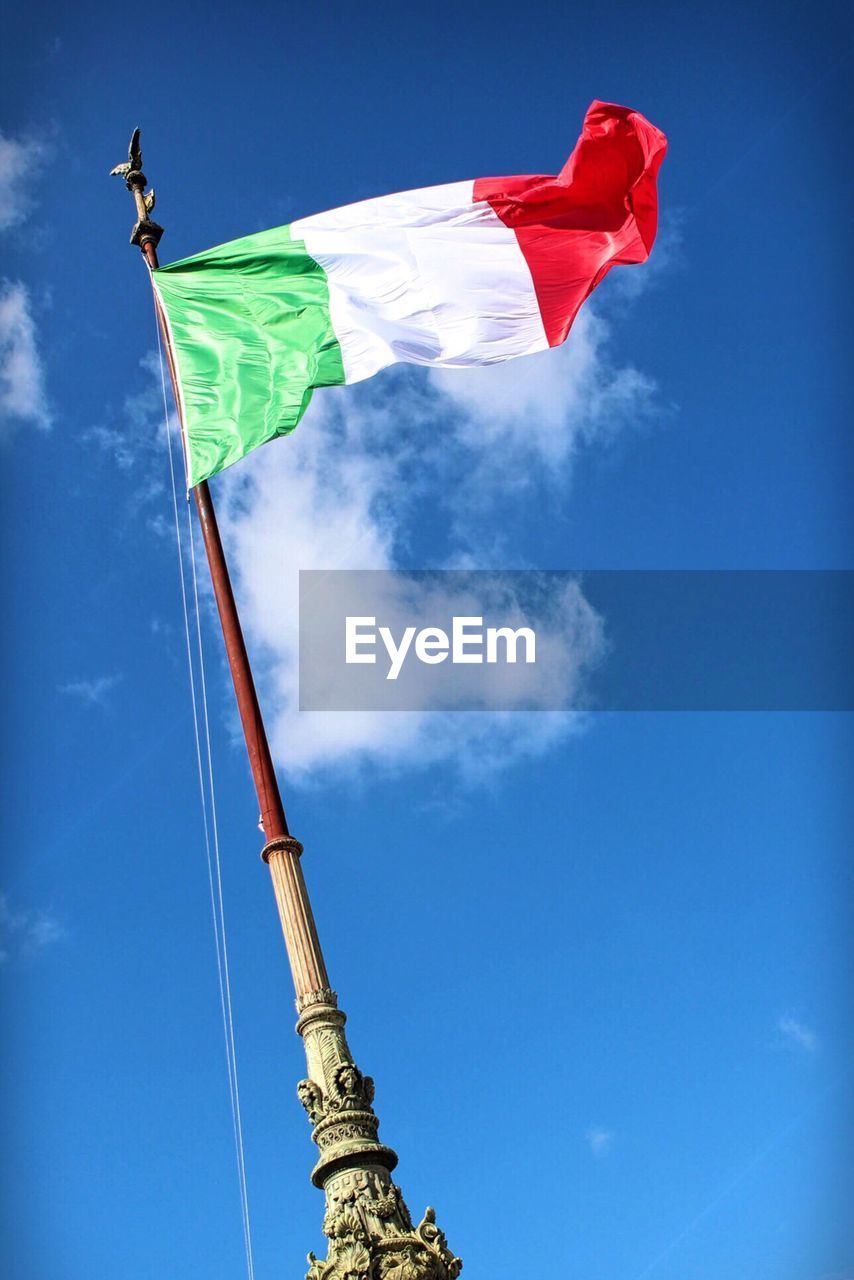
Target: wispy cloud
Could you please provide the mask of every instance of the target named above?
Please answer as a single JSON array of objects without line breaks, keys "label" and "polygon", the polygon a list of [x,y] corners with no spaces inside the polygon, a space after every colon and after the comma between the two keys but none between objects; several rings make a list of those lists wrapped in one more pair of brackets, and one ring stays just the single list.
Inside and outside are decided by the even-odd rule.
[{"label": "wispy cloud", "polygon": [[684,229],[686,217],[684,209],[672,206],[662,213],[653,253],[641,270],[615,270],[610,273],[602,287],[606,296],[612,295],[628,302],[632,301],[656,288],[665,274],[682,264],[684,249]]},{"label": "wispy cloud", "polygon": [[43,142],[33,137],[11,137],[0,131],[0,231],[8,230],[23,223],[33,207],[34,201],[34,188],[46,159],[48,149]]},{"label": "wispy cloud", "polygon": [[584,1136],[592,1154],[597,1159],[601,1159],[608,1155],[613,1146],[615,1138],[614,1132],[600,1127],[592,1127],[587,1129]]},{"label": "wispy cloud", "polygon": [[431,379],[462,417],[456,432],[460,443],[478,457],[481,481],[488,467],[506,471],[508,461],[521,466],[516,478],[528,484],[541,478],[541,471],[567,465],[583,444],[605,442],[650,409],[656,389],[653,380],[630,365],[617,363],[611,355],[612,325],[590,304],[578,316],[568,341],[560,347],[491,367],[432,370]]},{"label": "wispy cloud", "polygon": [[815,1031],[794,1016],[787,1014],[780,1017],[777,1023],[777,1029],[783,1039],[784,1044],[788,1047],[812,1054],[817,1053],[819,1046],[819,1041]]},{"label": "wispy cloud", "polygon": [[30,291],[21,281],[2,280],[0,284],[0,437],[9,435],[16,429],[26,424],[42,429],[49,428],[51,421],[45,386],[44,369],[40,353]]},{"label": "wispy cloud", "polygon": [[86,705],[104,707],[108,705],[110,694],[123,679],[121,673],[108,676],[103,676],[90,679],[81,679],[69,682],[59,686],[59,691],[63,694],[77,698]]},{"label": "wispy cloud", "polygon": [[[432,567],[484,566],[510,557],[527,503],[518,501],[520,488],[546,496],[565,493],[579,449],[604,443],[652,411],[656,390],[648,376],[614,358],[610,325],[594,309],[586,309],[564,348],[482,370],[449,371],[391,370],[360,386],[318,392],[305,420],[291,437],[259,450],[223,477],[220,513],[239,594],[244,624],[257,659],[273,749],[291,774],[306,779],[320,769],[380,765],[386,769],[422,768],[450,761],[465,775],[480,777],[545,751],[579,730],[582,722],[571,713],[299,713],[297,709],[298,569],[396,568],[411,562],[427,515],[443,540],[431,548]],[[594,618],[578,638],[591,658],[597,641]]]},{"label": "wispy cloud", "polygon": [[[46,430],[51,422],[31,291],[25,283],[4,278],[0,282],[0,440],[7,438],[23,424]],[[47,147],[33,136],[14,138],[0,131],[0,232],[7,232],[24,224],[34,204],[34,188],[47,155]]]},{"label": "wispy cloud", "polygon": [[109,421],[88,428],[81,436],[83,444],[92,444],[110,455],[121,470],[129,470],[143,463],[151,462],[155,453],[159,453],[164,448],[165,434],[164,410],[159,359],[156,351],[149,351],[140,358],[139,365],[144,375],[141,383],[125,395],[120,408],[110,414]]},{"label": "wispy cloud", "polygon": [[5,894],[0,894],[0,965],[27,958],[65,937],[65,929],[52,915],[45,911],[13,910]]},{"label": "wispy cloud", "polygon": [[[165,507],[159,511],[153,510],[155,504],[161,503],[168,483],[167,440],[167,421],[165,417],[160,365],[157,351],[149,351],[140,358],[139,365],[143,375],[138,385],[126,394],[119,408],[110,412],[107,420],[90,427],[79,436],[82,446],[93,446],[106,454],[119,469],[126,472],[134,471],[141,478],[135,486],[129,506],[131,515],[146,510],[149,527],[159,534],[174,534],[174,522]],[[177,483],[182,490],[184,484],[183,463],[176,457]],[[170,414],[171,425],[178,440],[178,421]]]}]

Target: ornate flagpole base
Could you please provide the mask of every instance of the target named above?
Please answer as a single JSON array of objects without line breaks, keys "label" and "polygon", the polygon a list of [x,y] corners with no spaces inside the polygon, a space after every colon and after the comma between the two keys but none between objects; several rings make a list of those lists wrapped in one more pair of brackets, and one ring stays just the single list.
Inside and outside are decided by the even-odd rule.
[{"label": "ornate flagpole base", "polygon": [[297,1030],[304,1040],[309,1076],[300,1082],[296,1090],[313,1126],[312,1136],[321,1154],[312,1174],[313,1183],[324,1190],[327,1205],[322,1229],[329,1242],[325,1261],[309,1253],[306,1280],[457,1280],[463,1264],[448,1248],[443,1234],[436,1225],[434,1211],[428,1208],[422,1221],[415,1228],[399,1188],[390,1177],[398,1159],[394,1151],[378,1142],[378,1119],[373,1109],[374,1085],[355,1065],[344,1034],[345,1017],[332,990],[322,989],[299,999]]},{"label": "ornate flagpole base", "polygon": [[304,1042],[308,1076],[297,1084],[297,1094],[309,1117],[319,1157],[311,1176],[315,1185],[324,1191],[326,1203],[323,1231],[329,1242],[325,1261],[309,1253],[306,1280],[457,1280],[463,1264],[448,1248],[431,1208],[415,1228],[399,1188],[390,1177],[398,1161],[394,1151],[378,1141],[379,1120],[373,1108],[374,1083],[357,1068],[344,1035],[345,1017],[330,986],[300,864],[302,844],[289,834],[270,839],[261,853],[270,870],[297,995],[297,1030]]}]

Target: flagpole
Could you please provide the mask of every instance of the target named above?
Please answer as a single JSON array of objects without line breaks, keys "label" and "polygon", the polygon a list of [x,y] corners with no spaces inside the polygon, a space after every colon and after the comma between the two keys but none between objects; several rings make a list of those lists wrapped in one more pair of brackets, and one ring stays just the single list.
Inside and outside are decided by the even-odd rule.
[{"label": "flagpole", "polygon": [[[327,1205],[322,1228],[329,1242],[326,1260],[309,1253],[306,1280],[382,1280],[398,1276],[403,1280],[456,1280],[463,1264],[450,1250],[430,1208],[415,1227],[400,1190],[389,1176],[397,1163],[396,1152],[378,1141],[379,1121],[373,1108],[374,1084],[355,1064],[344,1033],[346,1018],[330,985],[301,865],[302,845],[289,832],[209,487],[206,480],[192,488],[265,836],[262,857],[269,867],[294,984],[298,1017],[296,1029],[303,1039],[308,1069],[296,1092],[309,1117],[320,1156],[311,1174],[313,1184],[324,1191]],[[135,202],[137,217],[130,241],[139,247],[150,272],[159,266],[157,248],[164,229],[150,218],[155,202],[154,190],[147,192],[137,128],[131,139],[127,162],[115,167],[111,174],[122,177]],[[168,328],[155,294],[155,304],[178,412],[180,405],[174,356]]]}]

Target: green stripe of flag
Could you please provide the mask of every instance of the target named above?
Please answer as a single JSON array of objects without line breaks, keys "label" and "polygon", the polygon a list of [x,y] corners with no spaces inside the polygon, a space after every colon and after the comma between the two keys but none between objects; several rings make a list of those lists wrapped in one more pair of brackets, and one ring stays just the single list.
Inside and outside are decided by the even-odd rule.
[{"label": "green stripe of flag", "polygon": [[322,268],[307,252],[303,241],[291,238],[289,225],[248,236],[155,270],[155,287],[167,317],[180,380],[189,456],[189,482],[191,486],[223,470],[258,445],[293,430],[306,410],[314,387],[343,384],[345,378],[340,347],[330,322],[328,281]]}]

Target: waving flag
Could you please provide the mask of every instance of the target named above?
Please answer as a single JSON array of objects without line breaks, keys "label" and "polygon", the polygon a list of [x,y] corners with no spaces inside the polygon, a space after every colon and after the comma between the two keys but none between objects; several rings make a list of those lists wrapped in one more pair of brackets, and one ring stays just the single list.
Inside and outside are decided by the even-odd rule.
[{"label": "waving flag", "polygon": [[294,429],[305,411],[315,387],[355,383],[396,362],[451,367],[486,365],[562,344],[584,299],[613,265],[645,262],[655,239],[657,220],[656,176],[667,147],[664,135],[635,110],[594,101],[573,154],[558,175],[481,178],[366,200],[246,237],[155,270],[153,283],[168,326],[187,445],[189,484],[194,485],[227,467],[258,445]]}]

